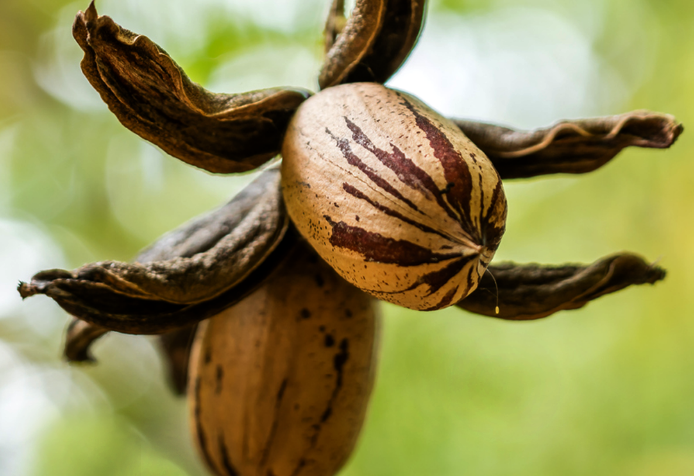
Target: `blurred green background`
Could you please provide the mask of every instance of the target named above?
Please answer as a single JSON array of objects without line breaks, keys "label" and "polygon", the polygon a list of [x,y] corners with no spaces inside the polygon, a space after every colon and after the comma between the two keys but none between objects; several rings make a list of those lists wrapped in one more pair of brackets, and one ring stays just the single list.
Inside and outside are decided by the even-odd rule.
[{"label": "blurred green background", "polygon": [[[512,324],[451,309],[427,314],[386,306],[379,377],[364,434],[343,476],[543,475],[690,476],[694,473],[694,138],[687,130],[671,151],[627,150],[606,167],[588,175],[552,177],[506,183],[510,220],[497,259],[544,263],[589,262],[622,249],[637,252],[669,269],[666,282],[629,289],[545,320]],[[75,266],[103,259],[127,260],[162,233],[230,198],[253,176],[211,176],[167,156],[121,127],[78,71],[81,52],[69,33],[73,15],[88,4],[54,0],[1,0],[0,5],[0,476],[204,475],[188,437],[185,402],[170,395],[165,384],[160,356],[149,338],[111,334],[96,346],[97,366],[68,366],[59,357],[67,316],[46,297],[21,302],[14,287],[40,269]],[[611,114],[642,108],[672,113],[687,126],[694,121],[694,2],[683,0],[431,0],[426,27],[410,60],[388,84],[415,94],[442,113],[527,128],[545,126],[559,119]],[[99,12],[162,45],[196,81],[215,91],[234,92],[284,85],[314,89],[322,51],[321,32],[327,1],[159,0],[106,0],[98,2]]]}]

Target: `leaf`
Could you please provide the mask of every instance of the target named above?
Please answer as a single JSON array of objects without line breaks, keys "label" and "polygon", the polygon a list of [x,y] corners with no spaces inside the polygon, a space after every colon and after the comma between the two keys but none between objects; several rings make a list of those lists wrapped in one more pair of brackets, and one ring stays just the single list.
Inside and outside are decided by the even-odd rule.
[{"label": "leaf", "polygon": [[293,236],[285,236],[289,223],[281,197],[279,169],[275,168],[265,172],[228,204],[175,230],[141,253],[135,263],[106,261],[86,265],[74,271],[48,270],[36,274],[30,283],[20,283],[19,291],[23,298],[37,294],[46,294],[75,317],[107,329],[136,334],[157,334],[195,323],[217,313],[241,299],[255,288],[279,263],[293,244]]},{"label": "leaf", "polygon": [[426,0],[357,0],[351,16],[342,30],[344,14],[341,0],[334,0],[326,25],[325,35],[328,51],[319,78],[319,84],[322,89],[340,84],[356,82],[370,82],[385,83],[400,67],[405,61],[413,48],[423,25],[426,5]]},{"label": "leaf", "polygon": [[550,127],[531,131],[520,131],[500,126],[463,120],[454,120],[455,124],[488,156],[503,179],[522,178],[559,173],[577,174],[590,172],[604,165],[626,147],[669,148],[682,132],[684,128],[670,115],[645,111],[635,111],[620,115],[560,122]]},{"label": "leaf", "polygon": [[279,153],[283,136],[288,122],[295,110],[310,94],[307,90],[284,88],[267,89],[240,94],[219,94],[210,92],[192,82],[166,52],[146,37],[121,28],[109,16],[98,16],[93,1],[85,13],[79,12],[73,25],[73,35],[85,54],[81,64],[83,73],[121,123],[136,134],[160,147],[166,152],[190,164],[214,173],[235,173],[254,169]]},{"label": "leaf", "polygon": [[[505,263],[489,266],[489,272],[484,274],[477,289],[466,298],[456,305],[473,313],[510,320],[529,320],[542,318],[559,311],[581,308],[589,302],[603,295],[615,292],[631,285],[648,283],[652,284],[663,279],[666,273],[663,269],[653,264],[646,263],[640,256],[626,253],[605,257],[590,265],[573,265],[551,266],[535,264],[518,265],[513,263]],[[497,305],[497,294],[499,313],[494,312]]]}]

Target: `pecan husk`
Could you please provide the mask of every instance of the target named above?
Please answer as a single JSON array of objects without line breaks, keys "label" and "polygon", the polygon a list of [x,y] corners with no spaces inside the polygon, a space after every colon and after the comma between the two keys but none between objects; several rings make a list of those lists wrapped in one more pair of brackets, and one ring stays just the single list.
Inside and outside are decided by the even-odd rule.
[{"label": "pecan husk", "polygon": [[180,395],[184,395],[187,391],[190,357],[193,344],[198,328],[198,323],[192,325],[177,329],[158,336],[158,342],[160,347],[164,353],[167,376],[171,387],[175,394]]},{"label": "pecan husk", "polygon": [[29,283],[20,283],[19,291],[23,298],[38,294],[48,295],[73,316],[100,327],[125,333],[140,334],[159,334],[192,324],[216,314],[246,296],[269,275],[293,246],[294,236],[288,232],[289,222],[281,196],[279,170],[275,168],[266,171],[225,206],[192,221],[165,236],[139,255],[134,263],[108,261],[89,264],[72,271],[48,270],[36,274]]},{"label": "pecan husk", "polygon": [[[172,330],[157,336],[157,342],[164,355],[164,363],[169,384],[175,394],[184,395],[187,387],[189,360],[191,350],[198,324],[194,324]],[[110,330],[74,317],[68,326],[66,333],[63,354],[67,361],[72,363],[79,362],[95,363],[96,361],[91,351],[91,347],[96,341],[110,332]]]},{"label": "pecan husk", "polygon": [[619,115],[559,122],[553,126],[530,131],[516,130],[501,126],[457,119],[452,121],[489,157],[502,179],[524,178],[557,173],[580,174],[593,171],[607,163],[625,148],[631,146],[647,148],[669,148],[683,131],[682,125],[671,115],[640,110]]},{"label": "pecan husk", "polygon": [[319,76],[319,84],[321,89],[340,84],[356,82],[375,82],[383,84],[401,67],[414,47],[424,22],[426,0],[358,0],[349,19],[344,22],[344,0],[334,0],[326,23],[325,34],[327,54]]},{"label": "pecan husk", "polygon": [[64,348],[64,355],[68,362],[96,362],[90,350],[93,343],[109,332],[110,330],[73,317],[67,328],[66,332]]},{"label": "pecan husk", "polygon": [[86,11],[78,13],[73,24],[73,35],[85,54],[81,64],[83,73],[121,123],[126,127],[171,155],[193,165],[214,173],[228,173],[249,171],[264,163],[279,153],[287,124],[296,109],[311,93],[306,90],[291,88],[274,88],[238,94],[223,94],[213,93],[192,82],[164,50],[147,38],[122,28],[107,16],[99,16],[93,2]]},{"label": "pecan husk", "polygon": [[574,264],[554,266],[531,264],[520,265],[512,263],[491,264],[480,282],[477,289],[462,301],[458,302],[457,306],[474,313],[509,320],[531,320],[546,317],[559,311],[581,308],[591,301],[603,295],[615,292],[631,285],[654,283],[663,279],[667,272],[654,264],[649,264],[641,257],[628,253],[621,253],[603,258],[590,265],[578,265]]}]

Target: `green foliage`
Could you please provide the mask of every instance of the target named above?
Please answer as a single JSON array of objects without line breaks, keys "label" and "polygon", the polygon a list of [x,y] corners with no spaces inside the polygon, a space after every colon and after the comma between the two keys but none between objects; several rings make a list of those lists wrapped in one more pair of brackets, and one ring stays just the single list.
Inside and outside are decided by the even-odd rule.
[{"label": "green foliage", "polygon": [[[88,418],[76,415],[66,417],[48,427],[39,448],[41,456],[34,472],[37,475],[66,476],[186,476],[187,473],[151,448],[144,438],[118,420],[104,416]],[[85,434],[91,436],[85,439]]]}]

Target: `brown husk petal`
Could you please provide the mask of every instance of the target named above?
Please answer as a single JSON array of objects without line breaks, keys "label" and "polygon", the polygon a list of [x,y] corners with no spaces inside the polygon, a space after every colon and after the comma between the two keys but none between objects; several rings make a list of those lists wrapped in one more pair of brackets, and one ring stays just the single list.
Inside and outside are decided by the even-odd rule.
[{"label": "brown husk petal", "polygon": [[590,172],[604,165],[626,147],[669,148],[684,129],[673,116],[646,111],[635,111],[620,115],[560,122],[550,127],[529,131],[521,131],[495,125],[463,120],[453,120],[456,124],[489,158],[503,179],[524,178],[547,174],[564,173],[577,174]]},{"label": "brown husk petal", "polygon": [[108,329],[89,323],[76,318],[73,318],[68,327],[66,333],[66,339],[64,349],[64,356],[70,362],[95,362],[90,350],[91,345],[98,339],[110,331]]},{"label": "brown husk petal", "polygon": [[[512,263],[505,263],[489,266],[489,272],[484,274],[477,289],[466,298],[456,305],[473,313],[510,320],[531,320],[548,316],[558,311],[581,308],[589,302],[603,295],[617,291],[631,285],[657,282],[665,277],[665,271],[654,264],[649,264],[637,255],[624,253],[603,258],[590,265],[570,265],[552,266],[533,264],[519,265]],[[497,285],[499,314],[495,312],[497,301]]]},{"label": "brown husk petal", "polygon": [[146,262],[127,263],[106,261],[86,265],[74,271],[48,270],[36,274],[30,283],[20,283],[19,291],[23,298],[37,294],[48,295],[73,316],[107,329],[136,334],[157,334],[195,323],[217,313],[241,299],[255,288],[275,267],[292,246],[293,237],[286,234],[289,223],[281,197],[279,169],[275,168],[265,172],[228,204],[175,230],[141,253],[138,259]]},{"label": "brown husk petal", "polygon": [[426,5],[426,0],[358,0],[351,16],[343,29],[341,0],[334,0],[328,19],[325,32],[326,44],[329,48],[319,78],[320,89],[341,84],[356,82],[370,82],[385,83],[403,64],[413,48],[423,25]]},{"label": "brown husk petal", "polygon": [[283,88],[269,89],[239,94],[222,94],[212,93],[192,82],[172,59],[159,47],[146,37],[121,28],[109,16],[98,16],[93,1],[85,13],[79,12],[73,25],[73,35],[85,54],[81,64],[84,74],[122,124],[140,136],[187,163],[215,173],[243,172],[254,169],[279,153],[287,123],[296,109],[310,94],[307,90]]},{"label": "brown husk petal", "polygon": [[183,395],[186,393],[188,378],[188,370],[191,350],[198,326],[198,324],[194,324],[164,334],[158,337],[158,341],[161,348],[164,352],[167,376],[171,387],[176,395]]},{"label": "brown husk petal", "polygon": [[[163,352],[165,368],[170,387],[176,395],[184,395],[187,387],[189,358],[198,323],[170,331],[158,336],[158,344]],[[93,343],[106,334],[110,332],[109,330],[79,319],[73,318],[67,329],[64,350],[64,356],[68,362],[87,362],[92,363],[97,362],[91,353],[91,347]]]},{"label": "brown husk petal", "polygon": [[324,30],[324,47],[326,55],[327,55],[334,44],[337,38],[344,28],[347,21],[344,10],[344,0],[333,0],[329,11]]}]

